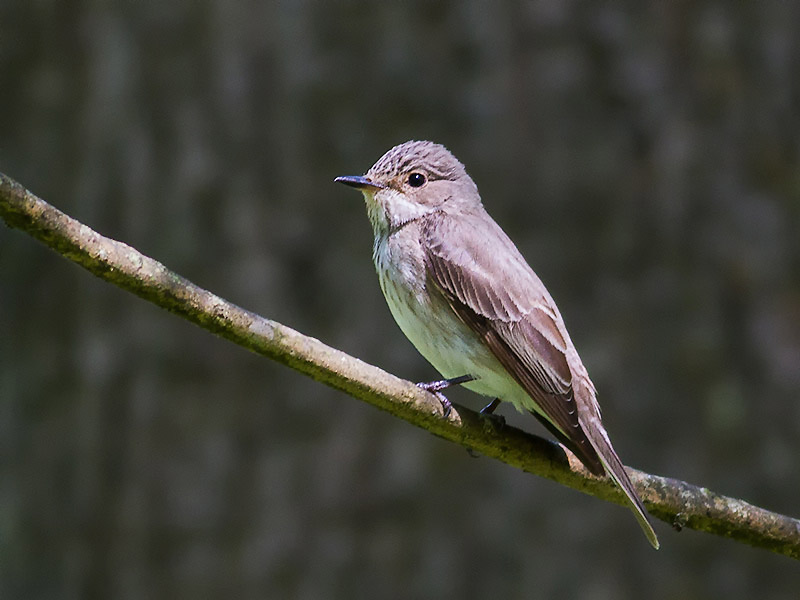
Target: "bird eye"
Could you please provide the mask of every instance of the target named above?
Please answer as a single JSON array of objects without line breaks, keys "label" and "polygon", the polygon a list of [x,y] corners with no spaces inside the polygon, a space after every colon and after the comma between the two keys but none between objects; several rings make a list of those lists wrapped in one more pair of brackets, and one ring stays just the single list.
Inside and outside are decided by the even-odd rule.
[{"label": "bird eye", "polygon": [[426,180],[425,176],[420,173],[416,172],[410,174],[407,181],[411,187],[420,187],[425,184]]}]

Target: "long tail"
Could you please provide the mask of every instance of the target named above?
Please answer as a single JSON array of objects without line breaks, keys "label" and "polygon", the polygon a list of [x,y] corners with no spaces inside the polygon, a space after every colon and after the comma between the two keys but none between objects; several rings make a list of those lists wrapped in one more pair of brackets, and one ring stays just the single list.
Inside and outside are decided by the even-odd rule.
[{"label": "long tail", "polygon": [[655,549],[659,549],[660,545],[645,508],[625,470],[625,468],[610,443],[605,432],[606,431],[592,431],[588,436],[609,476],[625,494],[629,506],[648,540]]}]

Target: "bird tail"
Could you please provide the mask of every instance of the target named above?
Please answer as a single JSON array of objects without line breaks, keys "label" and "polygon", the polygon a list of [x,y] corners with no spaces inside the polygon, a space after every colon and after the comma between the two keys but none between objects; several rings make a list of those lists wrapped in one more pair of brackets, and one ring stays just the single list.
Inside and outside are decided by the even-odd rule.
[{"label": "bird tail", "polygon": [[610,443],[604,431],[599,431],[589,436],[590,440],[596,451],[607,473],[616,484],[625,494],[628,506],[632,511],[649,542],[655,549],[659,549],[660,545],[645,508],[632,483],[622,463]]}]

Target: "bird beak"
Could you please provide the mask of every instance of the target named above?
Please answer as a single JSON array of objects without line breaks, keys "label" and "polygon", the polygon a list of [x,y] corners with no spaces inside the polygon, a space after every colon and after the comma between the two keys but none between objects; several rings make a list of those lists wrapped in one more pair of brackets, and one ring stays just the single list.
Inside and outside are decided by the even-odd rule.
[{"label": "bird beak", "polygon": [[378,189],[383,189],[388,186],[372,181],[363,176],[338,176],[334,181],[362,190],[371,188]]}]

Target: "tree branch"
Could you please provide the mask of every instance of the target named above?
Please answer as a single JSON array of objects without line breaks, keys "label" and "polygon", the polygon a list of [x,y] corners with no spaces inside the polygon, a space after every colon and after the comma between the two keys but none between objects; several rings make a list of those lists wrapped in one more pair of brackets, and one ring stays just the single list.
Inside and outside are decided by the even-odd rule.
[{"label": "tree branch", "polygon": [[[286,365],[310,377],[386,411],[443,438],[533,474],[548,478],[601,499],[623,504],[622,493],[606,479],[591,476],[574,456],[557,444],[508,426],[498,429],[491,426],[475,412],[456,404],[448,419],[443,419],[440,403],[432,395],[407,382],[285,326],[238,307],[197,286],[129,246],[103,236],[44,202],[14,181],[0,173],[0,215],[8,226],[23,230],[46,245],[100,277],[241,346]],[[650,513],[679,529],[685,527],[716,534],[800,560],[800,521],[687,483],[629,469],[632,479]]]}]

